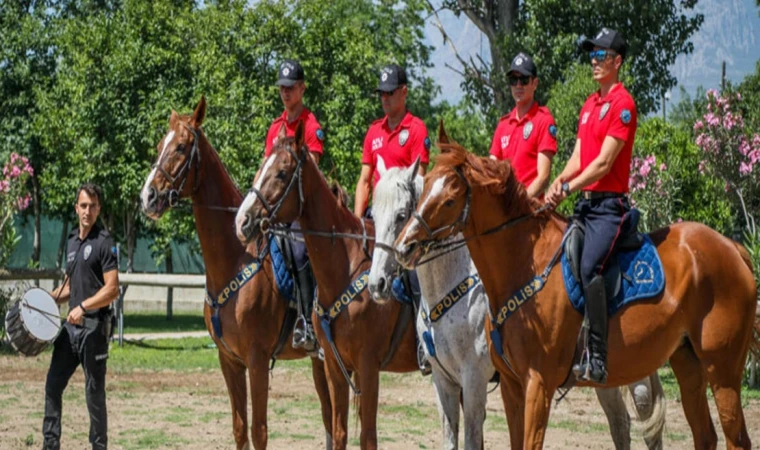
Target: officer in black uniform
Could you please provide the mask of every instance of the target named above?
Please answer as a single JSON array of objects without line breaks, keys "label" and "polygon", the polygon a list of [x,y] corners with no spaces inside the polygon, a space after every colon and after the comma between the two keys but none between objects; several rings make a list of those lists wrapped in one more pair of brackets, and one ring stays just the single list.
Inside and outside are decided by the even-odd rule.
[{"label": "officer in black uniform", "polygon": [[108,232],[100,228],[96,223],[100,211],[102,198],[100,187],[93,184],[84,184],[77,191],[75,208],[80,225],[69,234],[66,256],[66,278],[63,284],[52,293],[57,303],[69,302],[69,314],[55,343],[45,389],[45,408],[43,424],[44,450],[60,449],[62,404],[63,392],[77,367],[82,364],[85,377],[86,401],[90,417],[89,439],[93,449],[107,449],[107,418],[105,388],[105,380],[112,315],[110,305],[118,296],[119,289],[116,248]]}]

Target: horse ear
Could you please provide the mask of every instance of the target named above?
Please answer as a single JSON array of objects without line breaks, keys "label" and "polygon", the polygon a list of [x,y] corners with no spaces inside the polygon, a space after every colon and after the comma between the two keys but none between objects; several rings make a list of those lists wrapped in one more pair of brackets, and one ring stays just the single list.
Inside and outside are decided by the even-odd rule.
[{"label": "horse ear", "polygon": [[443,119],[441,119],[439,123],[438,138],[438,143],[441,144],[450,144],[450,141],[448,136],[445,130],[444,125]]},{"label": "horse ear", "polygon": [[385,176],[385,175],[387,171],[384,161],[382,157],[378,155],[377,162],[377,170],[381,177]]},{"label": "horse ear", "polygon": [[413,186],[415,181],[417,175],[419,172],[419,167],[421,163],[421,160],[419,155],[411,167],[411,169],[409,181]]},{"label": "horse ear", "polygon": [[178,113],[173,109],[171,110],[170,119],[170,128],[173,128],[179,120],[180,119]]},{"label": "horse ear", "polygon": [[287,131],[285,123],[283,122],[278,132],[277,141],[282,140],[286,138],[287,136]]},{"label": "horse ear", "polygon": [[195,109],[191,119],[191,123],[194,129],[200,128],[205,118],[206,110],[206,104],[205,95],[203,95],[200,100]]},{"label": "horse ear", "polygon": [[305,133],[305,128],[304,121],[299,121],[297,125],[295,134],[296,150],[300,151],[304,145]]}]

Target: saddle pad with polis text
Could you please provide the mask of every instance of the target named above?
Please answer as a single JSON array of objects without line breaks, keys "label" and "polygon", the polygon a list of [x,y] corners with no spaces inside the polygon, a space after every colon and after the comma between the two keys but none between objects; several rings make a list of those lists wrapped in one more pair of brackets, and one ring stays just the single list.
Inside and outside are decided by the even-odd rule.
[{"label": "saddle pad with polis text", "polygon": [[285,256],[279,246],[277,240],[273,238],[269,240],[270,246],[270,257],[272,264],[273,271],[278,290],[287,300],[292,301],[294,300],[294,281],[292,275],[288,269],[287,263],[285,260]]},{"label": "saddle pad with polis text", "polygon": [[[656,248],[648,235],[644,235],[644,244],[637,250],[616,254],[622,274],[622,287],[613,302],[608,299],[608,315],[612,316],[625,305],[636,300],[651,298],[658,295],[663,291],[665,282],[662,264]],[[574,277],[566,255],[563,251],[562,259],[562,270],[565,286],[571,303],[576,310],[583,314],[585,310],[585,301],[580,283]]]}]

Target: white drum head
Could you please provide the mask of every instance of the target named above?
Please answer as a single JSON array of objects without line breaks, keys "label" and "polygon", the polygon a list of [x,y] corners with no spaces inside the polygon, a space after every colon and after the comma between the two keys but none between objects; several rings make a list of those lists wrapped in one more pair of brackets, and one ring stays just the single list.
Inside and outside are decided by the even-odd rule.
[{"label": "white drum head", "polygon": [[47,291],[37,288],[33,288],[26,292],[21,300],[20,311],[23,323],[28,332],[38,339],[44,341],[52,341],[60,331],[61,325],[60,313],[54,300]]}]

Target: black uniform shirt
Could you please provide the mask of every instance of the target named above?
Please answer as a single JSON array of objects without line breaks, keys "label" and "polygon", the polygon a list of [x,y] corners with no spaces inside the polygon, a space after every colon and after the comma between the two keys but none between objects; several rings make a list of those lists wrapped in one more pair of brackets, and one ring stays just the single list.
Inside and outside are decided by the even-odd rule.
[{"label": "black uniform shirt", "polygon": [[[70,290],[69,309],[77,308],[82,302],[96,294],[105,284],[103,273],[117,269],[116,247],[108,232],[95,225],[84,240],[79,239],[79,227],[71,231],[68,238],[66,262],[66,272],[69,276]],[[88,316],[93,316],[97,312],[88,310]]]}]

